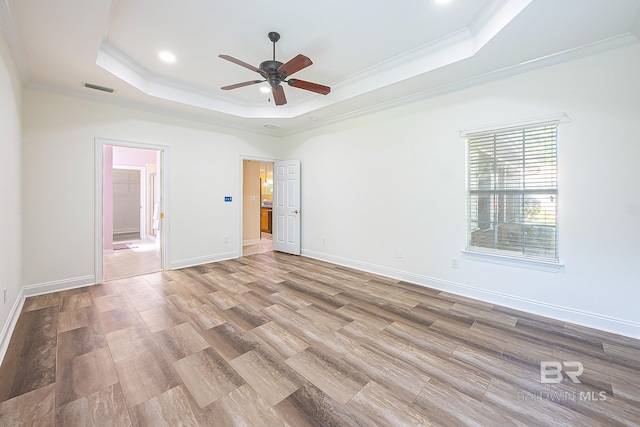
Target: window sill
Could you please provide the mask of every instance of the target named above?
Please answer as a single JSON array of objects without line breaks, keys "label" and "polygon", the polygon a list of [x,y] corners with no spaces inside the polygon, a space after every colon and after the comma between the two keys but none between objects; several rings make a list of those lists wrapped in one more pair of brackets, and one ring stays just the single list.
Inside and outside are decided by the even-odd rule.
[{"label": "window sill", "polygon": [[564,265],[558,262],[554,262],[506,255],[500,253],[479,251],[470,249],[466,249],[462,251],[463,257],[471,260],[496,264],[535,270],[557,273],[564,269]]}]

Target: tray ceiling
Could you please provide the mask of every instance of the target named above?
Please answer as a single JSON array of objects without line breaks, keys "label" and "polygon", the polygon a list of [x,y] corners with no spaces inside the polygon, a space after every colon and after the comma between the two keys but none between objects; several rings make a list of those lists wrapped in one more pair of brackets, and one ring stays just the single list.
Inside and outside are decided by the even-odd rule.
[{"label": "tray ceiling", "polygon": [[[43,2],[39,0],[6,0],[0,7],[0,22],[26,85],[39,87],[256,131],[285,134],[347,116],[462,87],[632,43],[638,43],[640,0],[405,0],[396,3],[385,0],[328,0],[302,3],[294,0],[233,2],[189,0],[108,0]],[[220,87],[261,77],[257,73],[217,57],[220,53],[230,55],[257,67],[264,60],[272,59],[272,45],[266,34],[275,30],[282,35],[276,46],[276,59],[284,62],[301,53],[311,58],[314,64],[297,73],[294,77],[331,86],[331,94],[324,96],[284,85],[288,104],[276,107],[269,93],[260,92],[260,84],[223,92]],[[85,82],[115,89],[113,93],[97,92],[84,86]],[[177,59],[172,63],[163,62],[158,56],[161,51],[171,51]]]}]

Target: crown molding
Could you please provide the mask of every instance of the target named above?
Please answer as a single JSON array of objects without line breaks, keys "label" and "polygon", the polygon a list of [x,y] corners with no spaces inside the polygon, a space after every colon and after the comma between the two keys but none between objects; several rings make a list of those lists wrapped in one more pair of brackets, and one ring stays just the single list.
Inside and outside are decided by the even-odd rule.
[{"label": "crown molding", "polygon": [[640,43],[640,37],[630,33],[621,35],[542,57],[466,79],[417,92],[407,96],[369,106],[306,125],[284,131],[278,136],[289,136],[309,130],[361,116],[405,105],[465,89],[523,74],[533,71],[546,68],[563,63],[568,62],[611,50]]},{"label": "crown molding", "polygon": [[259,127],[243,125],[204,113],[201,114],[125,100],[106,94],[69,89],[41,82],[31,82],[25,86],[32,89],[45,91],[134,109],[151,113],[174,117],[227,129],[280,138],[290,136],[369,114],[405,105],[465,89],[556,65],[622,47],[640,43],[640,38],[632,33],[622,35],[543,57],[539,58],[463,80],[420,91],[413,94],[388,101],[374,104],[342,114],[314,121],[310,120],[301,125],[288,128],[282,126],[276,129],[265,128],[261,123]]},{"label": "crown molding", "polygon": [[211,127],[231,130],[260,135],[279,136],[273,130],[266,128],[261,124],[260,127],[248,126],[239,123],[226,120],[222,117],[212,117],[211,114],[187,111],[135,101],[115,97],[111,94],[101,92],[68,88],[46,82],[36,81],[30,81],[24,86],[28,89],[81,99],[93,102],[121,107],[128,108],[147,113],[159,115],[206,125]]},{"label": "crown molding", "polygon": [[31,79],[31,74],[23,45],[21,41],[20,33],[17,22],[15,19],[9,0],[0,0],[0,29],[4,34],[12,56],[23,84],[27,82]]}]

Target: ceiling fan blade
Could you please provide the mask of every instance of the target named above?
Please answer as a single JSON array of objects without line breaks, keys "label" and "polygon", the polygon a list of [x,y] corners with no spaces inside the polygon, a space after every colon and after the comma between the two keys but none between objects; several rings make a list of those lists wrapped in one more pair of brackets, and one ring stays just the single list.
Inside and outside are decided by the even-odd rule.
[{"label": "ceiling fan blade", "polygon": [[261,73],[261,71],[257,68],[247,63],[227,55],[220,54],[219,57],[234,63],[256,72]]},{"label": "ceiling fan blade", "polygon": [[299,53],[298,55],[279,67],[277,70],[279,72],[285,72],[287,77],[289,76],[311,65],[312,65],[312,61],[307,57]]},{"label": "ceiling fan blade", "polygon": [[279,106],[282,105],[286,104],[287,102],[283,87],[281,85],[277,85],[279,86],[272,87],[272,93],[274,98],[275,104]]},{"label": "ceiling fan blade", "polygon": [[261,83],[265,81],[266,80],[251,80],[253,81],[249,81],[221,87],[222,90],[229,90],[238,88],[255,84]]},{"label": "ceiling fan blade", "polygon": [[330,94],[330,87],[302,80],[292,79],[287,82],[290,86],[310,91],[324,95]]}]

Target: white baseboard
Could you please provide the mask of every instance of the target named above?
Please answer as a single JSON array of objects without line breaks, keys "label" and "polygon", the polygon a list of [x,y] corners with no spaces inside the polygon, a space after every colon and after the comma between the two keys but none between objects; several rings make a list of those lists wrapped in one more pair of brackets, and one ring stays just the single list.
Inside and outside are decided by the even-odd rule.
[{"label": "white baseboard", "polygon": [[479,288],[464,284],[452,282],[377,265],[309,250],[302,249],[302,255],[312,258],[364,271],[434,289],[443,291],[534,314],[633,338],[640,339],[640,324],[630,321],[546,303],[527,299]]},{"label": "white baseboard", "polygon": [[170,264],[170,269],[174,270],[189,267],[210,263],[231,259],[237,258],[241,255],[236,251],[232,251],[228,252],[198,257],[184,259],[172,261]]},{"label": "white baseboard", "polygon": [[2,364],[8,348],[11,338],[24,304],[25,298],[23,294],[22,288],[12,307],[6,322],[0,333],[0,364]]},{"label": "white baseboard", "polygon": [[261,239],[253,239],[251,240],[243,240],[243,246],[245,246],[257,244],[261,243]]},{"label": "white baseboard", "polygon": [[34,296],[92,285],[95,285],[95,275],[87,276],[48,282],[33,285],[23,286],[11,310],[8,318],[0,334],[0,364],[2,363],[9,345],[10,340],[22,310],[26,298]]},{"label": "white baseboard", "polygon": [[93,285],[96,283],[94,274],[93,275],[85,276],[54,281],[24,286],[22,292],[25,298],[27,297],[45,294],[55,292],[87,286]]}]

